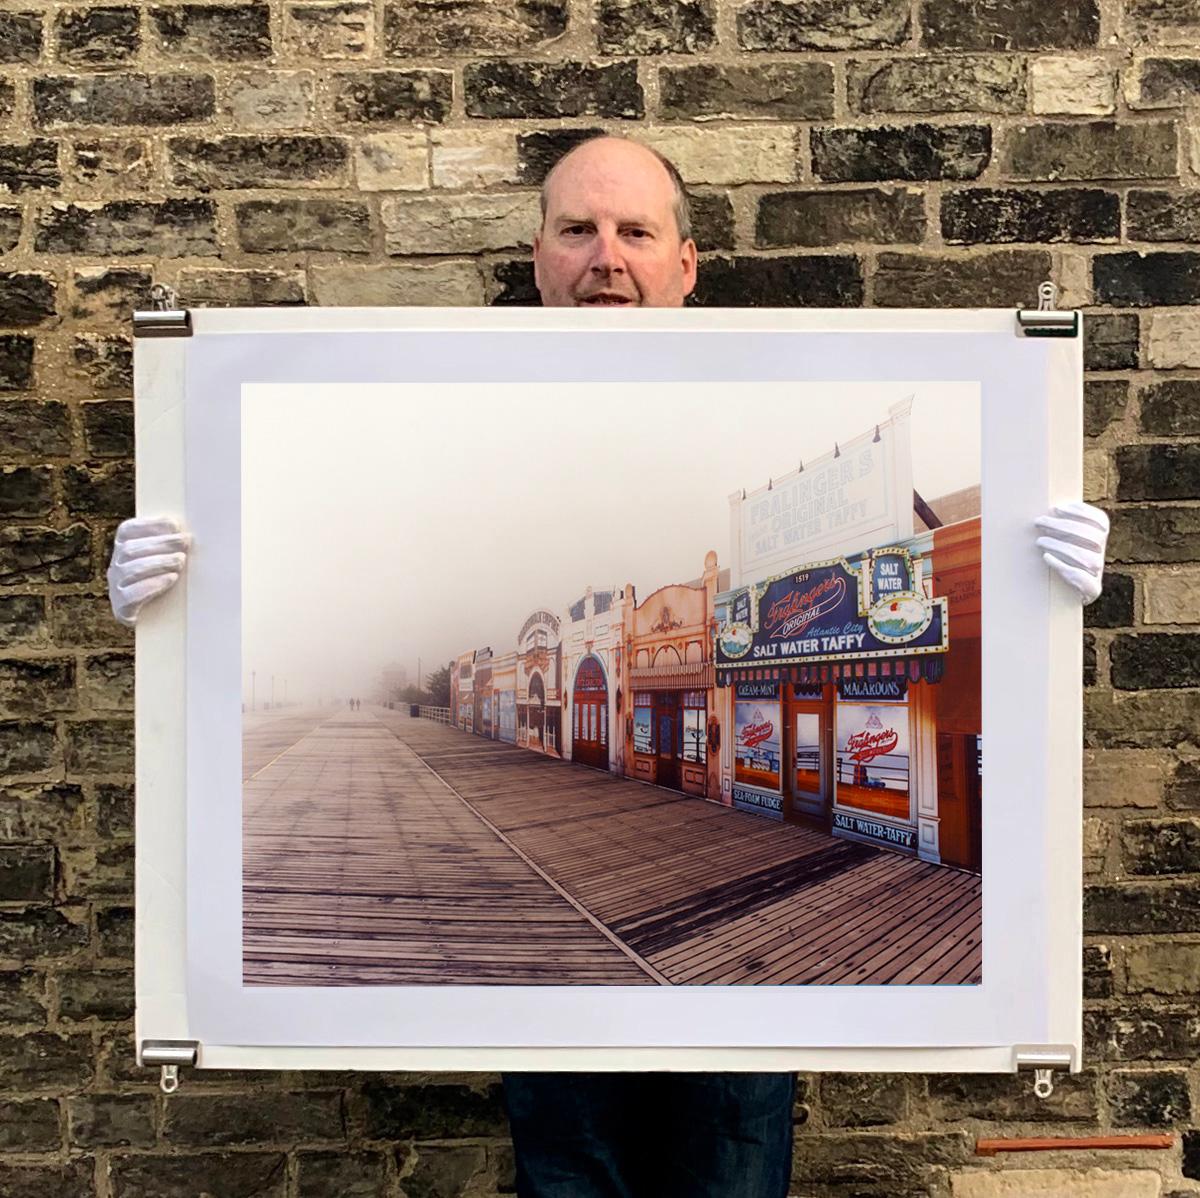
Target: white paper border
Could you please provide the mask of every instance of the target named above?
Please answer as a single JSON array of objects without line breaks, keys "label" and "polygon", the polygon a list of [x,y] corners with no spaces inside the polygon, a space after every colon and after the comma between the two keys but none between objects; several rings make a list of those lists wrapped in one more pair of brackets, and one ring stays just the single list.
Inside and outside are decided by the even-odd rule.
[{"label": "white paper border", "polygon": [[[996,1068],[1016,1044],[1071,1046],[1078,1063],[1080,990],[1079,615],[1077,603],[1052,582],[1032,544],[1031,522],[1048,504],[1080,494],[1080,342],[1018,337],[1013,313],[815,311],[578,313],[541,310],[341,310],[196,311],[193,339],[138,343],[139,513],[178,513],[197,537],[187,584],[188,727],[190,804],[187,837],[189,1003],[179,973],[183,925],[177,873],[157,870],[145,849],[160,839],[180,862],[183,731],[174,658],[183,642],[183,587],[138,628],[138,722],[139,1038],[199,1038],[210,1064],[247,1064],[294,1049],[342,1068],[376,1046],[400,1045],[380,1067],[463,1067],[464,1055],[478,1067],[596,1067],[597,1048],[639,1067],[810,1067],[818,1060],[891,1062],[885,1068]],[[984,984],[979,987],[242,987],[240,983],[240,779],[236,772],[241,712],[213,710],[203,696],[239,694],[240,650],[235,634],[240,552],[237,524],[236,400],[241,383],[573,378],[702,379],[978,380],[983,384],[984,632]],[[177,360],[185,355],[189,388],[186,497],[170,468],[182,463]],[[845,352],[846,333],[873,332],[869,351]],[[149,794],[164,806],[151,817],[143,809]]]}]

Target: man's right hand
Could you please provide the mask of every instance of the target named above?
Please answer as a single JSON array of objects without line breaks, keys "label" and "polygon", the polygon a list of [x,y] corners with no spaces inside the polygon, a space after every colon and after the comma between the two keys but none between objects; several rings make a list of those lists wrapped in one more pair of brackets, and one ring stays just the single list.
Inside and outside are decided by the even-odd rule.
[{"label": "man's right hand", "polygon": [[170,589],[178,579],[185,565],[190,539],[173,520],[166,518],[131,518],[119,524],[107,576],[110,601],[116,620],[129,627],[133,627],[144,604]]}]

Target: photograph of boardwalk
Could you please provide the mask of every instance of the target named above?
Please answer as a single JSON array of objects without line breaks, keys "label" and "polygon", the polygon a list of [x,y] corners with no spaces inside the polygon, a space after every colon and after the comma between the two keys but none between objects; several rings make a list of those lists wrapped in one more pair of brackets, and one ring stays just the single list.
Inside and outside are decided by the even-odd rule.
[{"label": "photograph of boardwalk", "polygon": [[[966,985],[982,980],[979,503],[978,392],[966,385],[891,388],[766,388],[756,402],[770,438],[731,429],[717,389],[681,388],[650,412],[637,400],[548,404],[536,388],[498,413],[459,395],[421,407],[414,441],[411,396],[374,394],[339,408],[340,433],[321,393],[251,396],[243,413],[243,981],[252,986],[489,985]],[[299,487],[317,454],[328,474],[318,495]],[[607,440],[623,444],[621,473],[613,473]],[[643,450],[624,445],[631,421]]]}]

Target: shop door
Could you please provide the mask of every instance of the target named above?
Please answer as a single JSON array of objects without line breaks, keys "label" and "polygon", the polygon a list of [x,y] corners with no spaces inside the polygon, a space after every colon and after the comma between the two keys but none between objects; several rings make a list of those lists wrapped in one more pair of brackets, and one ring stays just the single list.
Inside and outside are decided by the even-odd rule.
[{"label": "shop door", "polygon": [[802,702],[793,699],[788,706],[785,753],[788,771],[784,786],[788,797],[788,816],[828,820],[830,808],[829,763],[829,723],[827,706],[820,701]]},{"label": "shop door", "polygon": [[939,816],[939,853],[943,863],[955,865],[978,872],[981,868],[981,774],[979,760],[979,739],[975,734],[939,733],[937,739],[938,810]]},{"label": "shop door", "polygon": [[605,677],[598,661],[590,657],[584,659],[577,672],[572,704],[572,760],[596,768],[607,770],[609,766],[607,691]]},{"label": "shop door", "polygon": [[678,749],[680,725],[680,709],[678,696],[673,693],[656,696],[655,717],[657,764],[656,781],[658,785],[676,790],[680,790],[680,763]]}]

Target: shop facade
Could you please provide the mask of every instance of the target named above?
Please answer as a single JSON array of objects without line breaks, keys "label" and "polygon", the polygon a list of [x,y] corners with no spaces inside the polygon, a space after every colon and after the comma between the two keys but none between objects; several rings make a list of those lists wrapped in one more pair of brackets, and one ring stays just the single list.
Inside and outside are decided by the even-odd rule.
[{"label": "shop facade", "polygon": [[618,704],[621,697],[618,674],[621,651],[621,621],[615,588],[596,590],[589,587],[583,596],[568,608],[561,635],[563,674],[566,683],[563,697],[565,714],[562,749],[563,757],[591,767],[617,773],[623,770],[623,739],[612,731],[619,727]]},{"label": "shop facade", "polygon": [[[720,794],[734,806],[780,820],[811,823],[840,836],[897,849],[930,860],[978,868],[970,828],[977,827],[981,792],[977,765],[980,731],[978,606],[979,522],[978,518],[850,557],[810,563],[716,596],[716,712],[729,734],[721,759]],[[956,778],[958,812],[942,811],[939,797],[949,784],[943,778]]]},{"label": "shop facade", "polygon": [[519,634],[516,658],[516,687],[517,745],[553,756],[561,756],[562,730],[562,651],[559,637],[560,619],[551,612],[539,608],[526,620]]},{"label": "shop facade", "polygon": [[516,668],[517,656],[514,651],[491,659],[491,690],[492,738],[516,745],[517,735],[516,694]]},{"label": "shop facade", "polygon": [[638,605],[632,586],[626,586],[622,603],[622,625],[627,673],[628,708],[624,720],[624,775],[700,798],[720,795],[719,760],[715,751],[720,742],[719,722],[712,703],[715,677],[712,657],[715,606],[719,573],[716,553],[708,552],[699,584],[673,584],[659,589]]}]

